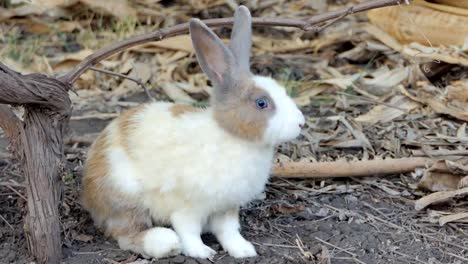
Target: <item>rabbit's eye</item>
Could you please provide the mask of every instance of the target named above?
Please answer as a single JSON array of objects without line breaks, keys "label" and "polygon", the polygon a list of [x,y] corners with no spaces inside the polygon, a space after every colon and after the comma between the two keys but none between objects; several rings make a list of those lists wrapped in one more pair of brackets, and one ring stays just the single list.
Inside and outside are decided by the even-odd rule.
[{"label": "rabbit's eye", "polygon": [[255,100],[257,109],[263,109],[267,108],[269,104],[268,103],[268,99],[264,98],[260,98]]}]

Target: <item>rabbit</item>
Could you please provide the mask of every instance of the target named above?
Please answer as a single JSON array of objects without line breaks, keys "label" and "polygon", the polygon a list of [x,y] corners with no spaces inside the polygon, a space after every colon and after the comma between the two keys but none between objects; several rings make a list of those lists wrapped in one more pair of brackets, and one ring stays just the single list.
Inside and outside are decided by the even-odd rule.
[{"label": "rabbit", "polygon": [[304,116],[282,86],[270,77],[256,76],[251,73],[249,63],[252,29],[250,12],[244,5],[236,10],[230,44],[226,46],[217,35],[198,19],[190,19],[189,30],[198,63],[213,85],[209,107],[203,108],[167,102],[155,102],[142,105],[124,112],[106,127],[91,146],[86,160],[82,182],[82,205],[90,214],[96,226],[102,229],[105,235],[114,238],[122,250],[129,250],[150,258],[162,258],[182,254],[196,258],[212,258],[216,252],[202,242],[201,233],[212,233],[227,253],[236,258],[253,257],[257,255],[255,247],[240,234],[239,209],[264,191],[272,166],[275,148],[278,144],[298,137],[305,122]]}]

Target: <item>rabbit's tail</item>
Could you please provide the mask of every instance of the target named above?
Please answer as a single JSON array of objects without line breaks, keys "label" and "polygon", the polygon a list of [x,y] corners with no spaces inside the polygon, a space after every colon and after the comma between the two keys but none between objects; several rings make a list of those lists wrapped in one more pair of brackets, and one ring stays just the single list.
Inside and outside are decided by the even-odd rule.
[{"label": "rabbit's tail", "polygon": [[130,250],[136,253],[142,254],[144,257],[151,258],[160,258],[177,255],[181,252],[181,247],[179,238],[175,232],[171,228],[158,227],[154,227],[138,233],[127,234],[123,234],[116,237],[120,248],[124,250]]},{"label": "rabbit's tail", "polygon": [[119,247],[124,250],[130,250],[134,252],[150,258],[161,258],[176,255],[181,252],[181,246],[178,235],[170,228],[158,227],[151,227],[151,219],[148,213],[144,213],[137,209],[128,209],[118,214],[114,214],[106,219],[103,223],[106,235],[111,236],[118,241]]},{"label": "rabbit's tail", "polygon": [[[152,219],[148,211],[138,207],[136,202],[132,201],[126,197],[115,197],[117,192],[111,191],[89,192],[92,188],[87,188],[88,192],[84,193],[82,203],[85,209],[89,211],[96,225],[104,231],[105,235],[113,238],[118,241],[119,247],[124,250],[130,250],[146,257],[161,258],[176,255],[181,252],[181,246],[178,235],[172,229],[160,227],[152,227]],[[114,197],[109,197],[108,193],[113,193]]]}]

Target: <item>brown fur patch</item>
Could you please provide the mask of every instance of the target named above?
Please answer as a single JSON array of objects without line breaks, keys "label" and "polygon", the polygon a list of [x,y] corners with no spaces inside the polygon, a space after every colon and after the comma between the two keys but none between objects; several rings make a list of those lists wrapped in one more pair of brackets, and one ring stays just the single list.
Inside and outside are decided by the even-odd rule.
[{"label": "brown fur patch", "polygon": [[105,225],[105,235],[110,236],[114,238],[124,237],[128,237],[133,236],[151,227],[151,218],[148,212],[141,209],[122,206],[123,207],[112,208],[114,209],[112,213],[108,218]]},{"label": "brown fur patch", "polygon": [[[237,88],[237,95],[227,95],[233,99],[215,103],[215,109],[214,113],[215,119],[221,127],[230,133],[241,138],[251,141],[261,140],[267,127],[269,118],[274,114],[276,108],[272,99],[266,91],[253,85],[253,83],[249,83]],[[269,102],[269,107],[265,109],[257,109],[255,100],[259,98],[266,98]]]},{"label": "brown fur patch", "polygon": [[[110,165],[107,159],[106,153],[110,146],[114,144],[119,144],[121,139],[113,139],[108,135],[108,130],[103,130],[91,147],[85,164],[83,181],[83,190],[81,200],[84,208],[89,211],[96,225],[104,231],[105,235],[110,236],[116,239],[120,237],[134,237],[140,232],[150,227],[151,223],[151,219],[149,213],[138,208],[137,202],[133,197],[129,197],[113,187],[109,180]],[[119,129],[122,129],[123,133],[128,133],[132,126],[131,117],[138,113],[139,107],[126,112],[115,122],[118,122]],[[120,138],[124,134],[119,134]]]},{"label": "brown fur patch", "polygon": [[135,118],[136,115],[142,111],[147,106],[145,105],[140,105],[140,106],[126,110],[119,116],[117,121],[118,123],[119,142],[126,152],[128,153],[130,152],[129,139],[132,131],[136,128],[137,122]]},{"label": "brown fur patch", "polygon": [[[84,170],[83,185],[82,202],[85,209],[91,211],[91,212],[96,211],[103,215],[109,214],[109,206],[103,203],[102,196],[104,194],[102,189],[106,189],[103,183],[104,179],[108,176],[109,166],[105,154],[105,152],[109,144],[108,133],[102,132],[98,137],[91,147],[85,165]],[[98,226],[101,221],[98,221]]]},{"label": "brown fur patch", "polygon": [[195,112],[199,112],[204,110],[190,105],[180,104],[173,104],[169,109],[173,117],[178,117],[186,113]]}]

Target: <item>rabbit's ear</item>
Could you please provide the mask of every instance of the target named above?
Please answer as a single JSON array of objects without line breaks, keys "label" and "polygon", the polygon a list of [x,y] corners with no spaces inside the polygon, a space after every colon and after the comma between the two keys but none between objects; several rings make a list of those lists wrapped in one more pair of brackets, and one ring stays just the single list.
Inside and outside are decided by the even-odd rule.
[{"label": "rabbit's ear", "polygon": [[232,53],[216,35],[212,30],[208,28],[205,24],[198,19],[191,19],[189,26],[192,41],[198,61],[203,71],[213,83],[219,86],[225,86],[227,82],[229,82],[235,74],[236,67],[235,59]]},{"label": "rabbit's ear", "polygon": [[241,5],[236,11],[234,17],[234,23],[231,35],[230,48],[241,70],[250,72],[250,52],[252,44],[252,21],[250,12],[247,7]]}]

